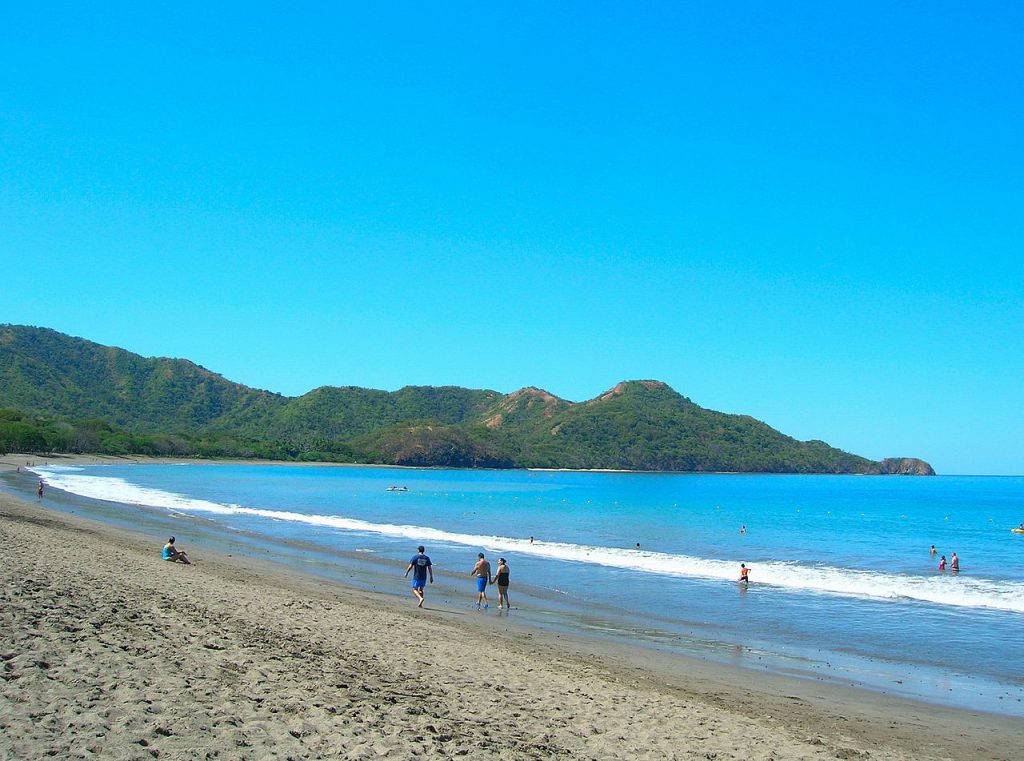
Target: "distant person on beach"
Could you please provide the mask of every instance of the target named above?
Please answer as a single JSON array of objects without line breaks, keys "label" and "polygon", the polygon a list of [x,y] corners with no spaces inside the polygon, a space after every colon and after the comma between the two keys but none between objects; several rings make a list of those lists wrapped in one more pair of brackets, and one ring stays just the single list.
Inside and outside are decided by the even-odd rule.
[{"label": "distant person on beach", "polygon": [[43,498],[44,488],[44,481],[40,480],[37,487],[37,498],[41,500]]},{"label": "distant person on beach", "polygon": [[488,599],[486,593],[486,588],[491,576],[491,568],[489,562],[485,560],[485,553],[478,553],[478,559],[471,574],[476,577],[476,586],[478,594],[477,608],[488,608]]},{"label": "distant person on beach", "polygon": [[941,555],[938,567],[938,571],[944,571],[946,567],[946,559],[945,555]]},{"label": "distant person on beach", "polygon": [[494,578],[490,581],[497,584],[499,601],[497,609],[501,610],[504,604],[507,609],[511,608],[508,597],[508,591],[510,575],[510,570],[505,558],[499,558]]},{"label": "distant person on beach", "polygon": [[745,584],[749,584],[749,569],[741,562],[740,575],[739,581]]},{"label": "distant person on beach", "polygon": [[953,572],[959,572],[959,562],[957,554],[954,551],[951,556],[950,563],[950,570]]},{"label": "distant person on beach", "polygon": [[166,561],[177,562],[181,562],[185,564],[191,564],[187,554],[183,551],[178,550],[175,546],[175,537],[171,536],[162,551],[162,559]]},{"label": "distant person on beach", "polygon": [[425,600],[425,587],[429,576],[430,583],[433,583],[432,566],[429,556],[425,555],[425,549],[422,545],[417,547],[417,555],[413,556],[405,572],[405,578],[408,578],[409,572],[413,570],[412,591],[418,600],[418,607],[422,608]]}]

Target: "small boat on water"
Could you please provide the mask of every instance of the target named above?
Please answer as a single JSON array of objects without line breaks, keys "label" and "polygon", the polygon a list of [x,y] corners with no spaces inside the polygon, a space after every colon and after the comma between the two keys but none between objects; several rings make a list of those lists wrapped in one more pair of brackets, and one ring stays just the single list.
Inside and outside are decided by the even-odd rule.
[{"label": "small boat on water", "polygon": [[1013,528],[1012,527],[1011,532],[1020,534],[1024,534],[1024,527],[1019,527],[1017,528]]},{"label": "small boat on water", "polygon": [[409,487],[404,486],[389,486],[385,491],[392,492],[407,492]]}]

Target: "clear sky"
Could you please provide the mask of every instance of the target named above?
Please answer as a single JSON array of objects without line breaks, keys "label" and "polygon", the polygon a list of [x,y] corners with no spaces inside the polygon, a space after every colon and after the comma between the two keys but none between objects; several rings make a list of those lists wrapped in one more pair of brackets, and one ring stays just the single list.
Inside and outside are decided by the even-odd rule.
[{"label": "clear sky", "polygon": [[1024,5],[1014,2],[455,3],[202,3],[9,3],[0,16],[0,322],[44,326],[149,356],[186,357],[237,382],[294,396],[325,384],[394,389],[407,385],[456,385],[508,392],[533,384],[572,401],[586,401],[624,379],[660,379],[704,407],[756,417],[799,439],[818,439],[868,457],[920,456],[944,473],[1024,473]]}]

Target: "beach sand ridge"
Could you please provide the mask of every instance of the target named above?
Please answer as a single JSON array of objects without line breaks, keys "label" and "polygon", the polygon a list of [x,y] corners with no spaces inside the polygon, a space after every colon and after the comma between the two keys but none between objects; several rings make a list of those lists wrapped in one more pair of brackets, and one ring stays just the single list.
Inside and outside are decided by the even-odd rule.
[{"label": "beach sand ridge", "polygon": [[760,675],[747,674],[745,685],[666,675],[654,657],[650,668],[593,653],[544,633],[503,626],[501,619],[468,625],[455,610],[428,608],[342,587],[246,559],[197,554],[191,567],[159,560],[160,537],[147,545],[140,537],[0,495],[0,545],[3,549],[0,657],[0,754],[3,758],[224,759],[346,758],[659,759],[1010,758],[1011,740],[985,729],[1013,725],[994,717],[961,717],[958,725],[911,707],[888,719],[863,696],[845,706],[787,694],[756,688]]}]

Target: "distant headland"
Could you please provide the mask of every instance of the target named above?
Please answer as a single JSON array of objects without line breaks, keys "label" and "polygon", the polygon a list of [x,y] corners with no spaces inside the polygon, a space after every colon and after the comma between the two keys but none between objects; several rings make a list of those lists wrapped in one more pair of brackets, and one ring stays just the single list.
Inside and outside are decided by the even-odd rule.
[{"label": "distant headland", "polygon": [[723,413],[703,408],[658,380],[623,381],[591,400],[573,403],[533,386],[511,393],[456,387],[410,386],[391,392],[348,386],[325,386],[293,398],[240,385],[185,359],[148,358],[39,327],[4,325],[0,327],[0,452],[53,452],[217,458],[238,458],[448,467],[588,469],[643,471],[935,475],[929,463],[913,457],[898,457],[875,461],[837,449],[821,441],[798,441],[749,416]]}]

